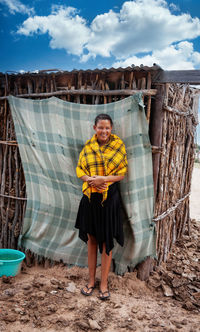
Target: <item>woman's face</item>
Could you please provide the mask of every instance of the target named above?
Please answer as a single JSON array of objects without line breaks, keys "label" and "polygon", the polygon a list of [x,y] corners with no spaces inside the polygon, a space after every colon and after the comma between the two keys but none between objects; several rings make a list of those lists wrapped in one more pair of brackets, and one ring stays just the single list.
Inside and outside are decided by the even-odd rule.
[{"label": "woman's face", "polygon": [[97,139],[100,145],[104,145],[104,144],[108,143],[109,139],[111,134],[112,128],[111,124],[109,120],[99,120],[95,126],[93,127],[96,133],[97,137]]}]

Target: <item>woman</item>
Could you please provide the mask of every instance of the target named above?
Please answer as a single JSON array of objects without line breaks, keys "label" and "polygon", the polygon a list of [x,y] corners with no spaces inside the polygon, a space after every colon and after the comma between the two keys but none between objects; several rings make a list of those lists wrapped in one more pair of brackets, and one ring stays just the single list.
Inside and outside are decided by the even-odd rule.
[{"label": "woman", "polygon": [[96,117],[94,127],[95,134],[91,139],[87,141],[83,149],[80,154],[76,171],[78,177],[82,179],[83,183],[83,196],[80,203],[75,227],[79,229],[79,237],[84,241],[88,243],[88,254],[89,282],[85,287],[81,289],[81,293],[87,296],[91,295],[95,287],[95,282],[97,258],[97,248],[98,246],[101,254],[101,272],[100,295],[100,299],[104,300],[109,298],[110,294],[108,288],[108,275],[112,258],[112,250],[114,246],[113,240],[116,239],[118,243],[122,246],[124,241],[123,234],[123,227],[120,218],[120,198],[117,183],[123,179],[127,169],[127,161],[126,152],[124,144],[120,138],[112,133],[113,122],[110,116],[106,114],[101,114]]}]

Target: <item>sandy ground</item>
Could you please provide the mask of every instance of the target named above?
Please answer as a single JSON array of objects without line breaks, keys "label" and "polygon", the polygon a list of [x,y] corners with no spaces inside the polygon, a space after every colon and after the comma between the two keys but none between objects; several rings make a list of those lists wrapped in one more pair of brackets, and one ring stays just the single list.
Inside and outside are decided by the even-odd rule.
[{"label": "sandy ground", "polygon": [[160,266],[153,272],[148,282],[142,282],[136,278],[136,272],[126,274],[122,277],[109,273],[109,285],[112,298],[108,301],[101,301],[98,297],[98,288],[100,277],[99,268],[97,274],[97,287],[91,297],[85,297],[80,294],[80,289],[87,283],[87,270],[75,267],[70,269],[65,266],[57,265],[51,268],[45,269],[39,266],[29,267],[23,266],[22,272],[14,278],[0,278],[0,332],[35,332],[40,331],[45,332],[66,331],[72,332],[85,331],[122,332],[127,331],[156,332],[175,332],[179,331],[188,332],[196,332],[200,330],[200,266],[199,262],[200,252],[200,221],[200,209],[199,205],[200,189],[200,169],[194,168],[192,181],[191,214],[193,220],[191,224],[191,234],[186,234],[174,247],[167,263]]}]

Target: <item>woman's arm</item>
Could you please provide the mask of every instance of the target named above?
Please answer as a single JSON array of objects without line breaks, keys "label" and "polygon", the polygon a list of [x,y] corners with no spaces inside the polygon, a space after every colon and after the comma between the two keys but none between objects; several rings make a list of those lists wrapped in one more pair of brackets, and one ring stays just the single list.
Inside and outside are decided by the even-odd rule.
[{"label": "woman's arm", "polygon": [[91,177],[87,175],[84,175],[80,177],[81,180],[85,182],[87,182],[92,179]]},{"label": "woman's arm", "polygon": [[101,181],[101,183],[93,183],[92,185],[92,179],[93,181],[94,177],[90,177],[90,176],[85,175],[79,178],[83,180],[81,181],[88,182],[89,186],[95,187],[98,190],[105,190],[107,187],[107,185],[105,181]]},{"label": "woman's arm", "polygon": [[116,182],[120,181],[124,179],[124,175],[108,175],[110,176],[105,176],[105,181],[108,182]]},{"label": "woman's arm", "polygon": [[89,185],[97,187],[97,186],[106,185],[107,182],[116,182],[121,181],[124,177],[124,175],[110,175],[108,176],[95,176],[91,177],[88,181]]}]

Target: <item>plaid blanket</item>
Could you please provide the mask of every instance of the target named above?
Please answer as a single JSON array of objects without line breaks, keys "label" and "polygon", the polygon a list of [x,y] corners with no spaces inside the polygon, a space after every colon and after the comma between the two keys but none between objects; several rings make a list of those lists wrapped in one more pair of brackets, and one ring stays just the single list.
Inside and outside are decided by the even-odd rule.
[{"label": "plaid blanket", "polygon": [[66,102],[54,97],[42,100],[34,100],[18,98],[12,96],[8,98],[11,109],[25,175],[27,196],[27,206],[21,235],[19,239],[19,247],[29,249],[38,255],[69,264],[81,266],[87,266],[87,247],[78,237],[78,232],[74,227],[77,212],[82,193],[81,189],[82,181],[78,179],[75,172],[79,154],[83,147],[86,140],[92,136],[94,119],[97,114],[105,112],[111,116],[114,122],[114,128],[113,133],[119,136],[125,143],[128,161],[128,173],[120,184],[121,195],[123,200],[123,220],[125,240],[125,244],[123,248],[116,244],[113,253],[116,273],[123,274],[127,269],[128,265],[132,270],[136,264],[142,261],[148,256],[154,257],[156,253],[155,242],[155,226],[152,221],[154,200],[153,194],[152,157],[148,133],[148,126],[145,115],[141,92],[135,95],[116,102],[102,105],[89,105]]}]

